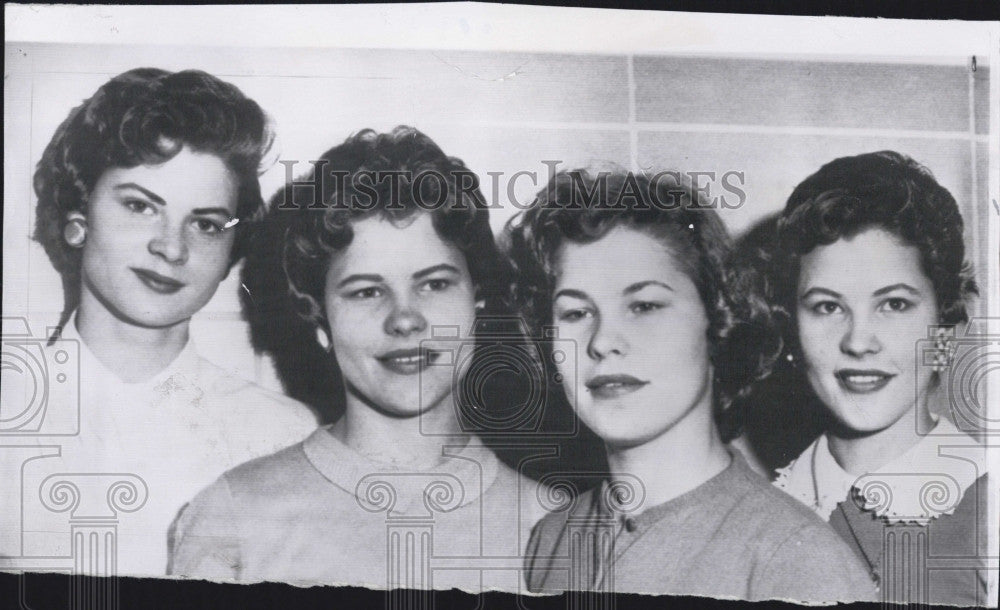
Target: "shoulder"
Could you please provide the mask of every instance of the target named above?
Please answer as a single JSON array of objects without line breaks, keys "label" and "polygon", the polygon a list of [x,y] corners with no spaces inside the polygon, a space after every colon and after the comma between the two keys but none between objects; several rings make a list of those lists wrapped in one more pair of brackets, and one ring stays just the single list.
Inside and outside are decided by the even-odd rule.
[{"label": "shoulder", "polygon": [[978,534],[981,539],[977,541],[980,545],[986,542],[988,510],[987,501],[989,494],[989,487],[994,481],[993,475],[989,473],[984,473],[975,480],[963,493],[953,512],[949,514],[944,514],[931,521],[934,531],[935,543],[940,541],[955,545],[960,545],[972,543]]},{"label": "shoulder", "polygon": [[298,440],[317,427],[316,416],[309,407],[283,394],[269,390],[225,370],[202,357],[199,357],[199,377],[207,394],[230,413],[244,421],[252,421],[254,425],[266,424],[275,426],[275,430],[286,430],[292,432]]},{"label": "shoulder", "polygon": [[764,524],[768,524],[783,531],[816,524],[823,525],[822,520],[807,506],[747,467],[738,469],[735,477],[734,496],[739,492],[739,500],[737,504],[739,511],[739,518],[752,520]]},{"label": "shoulder", "polygon": [[542,553],[554,550],[562,533],[571,517],[583,517],[591,511],[594,500],[595,489],[590,489],[579,493],[560,486],[540,486],[531,488],[538,493],[537,500],[541,507],[548,512],[539,519],[532,531],[532,540]]},{"label": "shoulder", "polygon": [[216,484],[225,486],[235,502],[245,505],[260,502],[267,502],[271,499],[304,494],[311,486],[312,480],[317,474],[305,454],[303,448],[303,443],[299,442],[273,453],[240,464],[221,475]]}]

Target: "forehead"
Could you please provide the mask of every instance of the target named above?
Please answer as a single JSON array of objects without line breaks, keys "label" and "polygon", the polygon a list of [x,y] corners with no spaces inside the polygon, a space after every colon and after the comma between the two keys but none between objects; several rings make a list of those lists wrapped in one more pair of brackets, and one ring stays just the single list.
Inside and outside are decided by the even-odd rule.
[{"label": "forehead", "polygon": [[345,275],[355,273],[375,273],[383,276],[402,275],[408,276],[413,272],[436,264],[447,263],[466,271],[465,259],[461,251],[454,245],[440,237],[433,225],[430,213],[418,212],[400,222],[394,222],[378,217],[370,217],[352,223],[353,238],[347,247],[332,257],[329,273],[333,275]]},{"label": "forehead", "polygon": [[684,267],[665,242],[644,232],[627,227],[616,226],[600,239],[589,243],[563,242],[556,256],[556,284],[560,287],[572,287],[589,292],[608,291],[618,293],[624,288],[634,283],[653,279],[664,281],[677,290],[685,285],[694,290],[693,284],[684,272]]},{"label": "forehead", "polygon": [[165,201],[168,207],[200,208],[205,207],[229,207],[234,209],[236,204],[237,181],[235,176],[217,155],[206,153],[199,153],[183,148],[178,154],[163,163],[152,165],[141,165],[131,168],[108,168],[95,185],[95,191],[113,189],[117,186],[132,183],[152,192]]},{"label": "forehead", "polygon": [[882,229],[868,229],[850,237],[840,239],[828,245],[820,246],[801,258],[799,283],[802,288],[818,285],[846,294],[853,292],[868,294],[885,286],[897,283],[906,283],[920,289],[929,289],[930,281],[921,269],[919,248],[905,243],[898,237]]}]

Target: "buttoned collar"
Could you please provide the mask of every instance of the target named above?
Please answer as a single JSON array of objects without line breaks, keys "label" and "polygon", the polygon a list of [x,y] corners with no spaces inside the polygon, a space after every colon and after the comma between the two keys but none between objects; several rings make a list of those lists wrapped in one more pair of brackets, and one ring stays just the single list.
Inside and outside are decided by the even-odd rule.
[{"label": "buttoned collar", "polygon": [[830,452],[827,436],[822,435],[788,466],[779,470],[774,484],[813,509],[822,518],[828,521],[837,504],[851,497],[863,510],[870,511],[888,523],[913,523],[925,525],[938,516],[953,513],[965,492],[987,469],[985,450],[976,447],[959,457],[943,452],[944,447],[960,437],[967,444],[973,441],[946,418],[939,418],[935,428],[905,452],[877,470],[858,476],[845,471]]}]

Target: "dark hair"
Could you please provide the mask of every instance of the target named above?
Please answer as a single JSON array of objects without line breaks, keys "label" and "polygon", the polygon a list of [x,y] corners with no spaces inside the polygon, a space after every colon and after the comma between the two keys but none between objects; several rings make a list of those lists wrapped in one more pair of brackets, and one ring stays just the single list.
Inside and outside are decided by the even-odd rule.
[{"label": "dark hair", "polygon": [[[965,259],[962,217],[954,197],[936,181],[930,171],[909,157],[893,151],[882,151],[840,158],[826,164],[798,185],[790,196],[777,224],[778,245],[776,252],[774,273],[777,304],[793,323],[801,257],[816,248],[873,228],[885,230],[919,251],[921,268],[934,287],[941,325],[952,325],[968,321],[967,301],[979,292],[970,265]],[[789,331],[787,339],[792,349],[797,349],[797,333]]]},{"label": "dark hair", "polygon": [[[261,162],[273,140],[266,116],[258,104],[243,95],[238,88],[204,72],[193,70],[174,72],[151,68],[139,68],[120,74],[101,86],[94,95],[72,110],[56,131],[37,166],[33,183],[38,199],[34,237],[44,248],[53,265],[63,278],[65,306],[59,326],[63,324],[79,302],[81,251],[68,245],[63,238],[68,212],[86,213],[89,198],[97,181],[109,168],[130,168],[167,162],[186,146],[195,152],[217,154],[238,179],[237,218],[249,221],[263,212],[263,206],[258,179]],[[236,240],[230,263],[237,261],[243,254],[245,224],[241,223],[236,226]]]},{"label": "dark hair", "polygon": [[[385,134],[365,129],[324,153],[307,174],[284,186],[271,200],[269,213],[257,229],[252,251],[248,255],[242,274],[245,290],[242,296],[256,350],[272,353],[288,393],[323,410],[336,410],[341,406],[330,401],[341,382],[330,379],[328,360],[314,340],[315,326],[325,324],[324,300],[326,275],[331,259],[351,244],[354,222],[374,216],[398,223],[420,212],[429,213],[438,236],[462,252],[476,290],[476,298],[485,301],[486,313],[502,310],[509,283],[504,260],[497,247],[489,223],[488,207],[479,189],[478,179],[459,159],[447,156],[430,138],[412,127],[400,126]],[[418,178],[429,173],[437,175],[433,180]]]},{"label": "dark hair", "polygon": [[[729,428],[742,429],[760,462],[770,471],[787,464],[806,449],[828,426],[829,412],[815,394],[802,369],[786,358],[777,358],[784,346],[783,337],[787,332],[787,317],[780,314],[767,317],[767,324],[759,327],[771,329],[766,338],[767,352],[773,360],[767,376],[759,380],[737,398],[726,412]],[[774,213],[757,221],[735,240],[731,266],[740,284],[740,291],[758,302],[757,311],[768,311],[773,304],[774,282],[772,274],[779,213]]]},{"label": "dark hair", "polygon": [[[676,262],[697,288],[709,321],[708,336],[716,378],[715,406],[717,414],[725,410],[731,400],[765,372],[772,359],[763,355],[763,347],[753,344],[766,339],[767,333],[755,328],[760,321],[767,319],[766,308],[739,290],[740,284],[728,269],[731,246],[727,231],[719,216],[693,186],[677,179],[681,174],[672,171],[673,181],[663,182],[620,169],[598,173],[585,169],[560,172],[538,194],[531,207],[507,222],[506,249],[518,274],[518,282],[513,300],[536,328],[551,323],[551,297],[558,268],[558,254],[563,242],[587,243],[600,239],[615,227],[622,226],[649,234],[663,242],[671,251]],[[596,188],[598,197],[590,197]]]}]

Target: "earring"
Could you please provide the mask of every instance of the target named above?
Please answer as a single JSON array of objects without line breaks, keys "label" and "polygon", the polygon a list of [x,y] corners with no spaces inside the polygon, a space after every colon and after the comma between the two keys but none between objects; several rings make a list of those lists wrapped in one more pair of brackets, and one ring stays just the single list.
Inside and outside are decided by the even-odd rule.
[{"label": "earring", "polygon": [[64,238],[68,245],[75,248],[82,247],[86,239],[86,232],[87,228],[85,219],[82,215],[74,213],[69,216],[69,220],[64,229]]},{"label": "earring", "polygon": [[934,372],[941,373],[950,368],[956,349],[953,339],[954,335],[954,328],[942,326],[936,329],[935,336],[935,348],[932,367]]},{"label": "earring", "polygon": [[316,332],[316,340],[325,352],[330,352],[331,348],[331,342],[329,337],[327,333],[321,326],[317,326],[315,330]]}]

